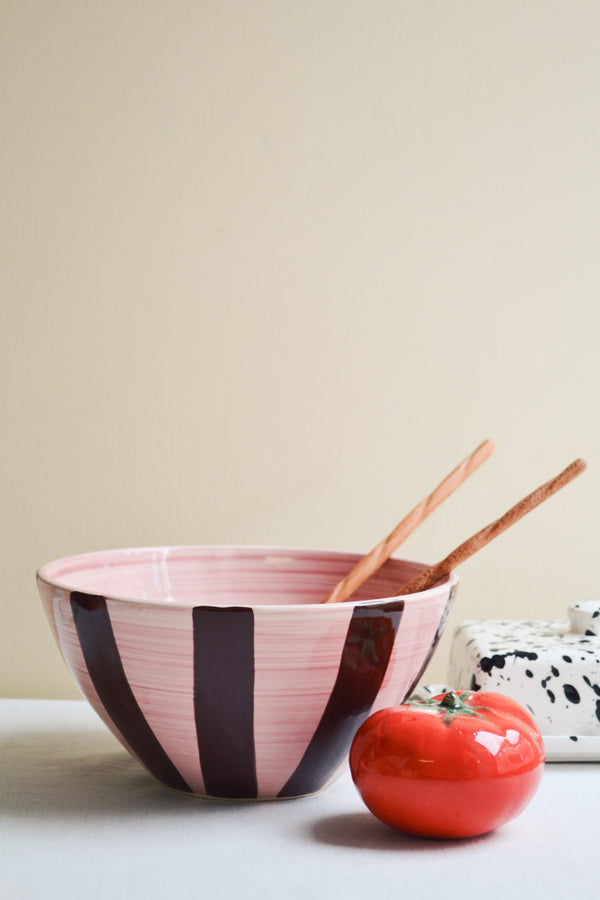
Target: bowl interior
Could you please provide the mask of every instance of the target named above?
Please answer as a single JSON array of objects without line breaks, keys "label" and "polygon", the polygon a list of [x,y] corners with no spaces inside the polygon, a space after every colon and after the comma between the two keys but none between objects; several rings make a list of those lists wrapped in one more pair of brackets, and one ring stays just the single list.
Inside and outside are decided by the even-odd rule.
[{"label": "bowl interior", "polygon": [[[336,583],[350,571],[361,555],[338,551],[286,548],[233,546],[197,546],[114,550],[95,552],[57,560],[41,568],[38,574],[41,580],[61,588],[130,601],[162,605],[195,606],[201,597],[202,603],[220,606],[235,604],[256,606],[317,604]],[[391,558],[353,595],[353,602],[392,596],[399,587],[424,568],[426,564]]]}]

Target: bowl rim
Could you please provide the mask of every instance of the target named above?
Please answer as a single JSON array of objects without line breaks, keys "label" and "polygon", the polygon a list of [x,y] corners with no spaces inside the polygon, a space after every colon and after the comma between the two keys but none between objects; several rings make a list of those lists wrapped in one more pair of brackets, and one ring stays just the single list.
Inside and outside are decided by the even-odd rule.
[{"label": "bowl rim", "polygon": [[[237,551],[248,552],[256,556],[275,556],[310,555],[319,557],[335,557],[348,560],[349,570],[354,563],[363,557],[365,553],[334,548],[286,545],[250,544],[176,544],[172,545],[147,545],[100,549],[58,557],[43,564],[36,570],[36,580],[50,588],[92,595],[93,591],[80,589],[63,578],[51,576],[50,572],[53,568],[67,563],[94,557],[100,557],[157,554],[164,555],[184,551]],[[100,595],[109,601],[159,609],[192,609],[195,605],[219,608],[240,608],[283,611],[320,608],[333,610],[350,605],[359,606],[373,606],[386,602],[407,601],[412,604],[429,600],[441,593],[451,592],[459,584],[459,576],[453,570],[432,587],[422,591],[399,596],[391,595],[362,600],[353,599],[353,595],[342,603],[311,603],[273,604],[233,602],[228,604],[203,603],[193,604],[163,599],[128,597],[110,593]],[[394,554],[390,560],[427,568],[431,564]]]}]

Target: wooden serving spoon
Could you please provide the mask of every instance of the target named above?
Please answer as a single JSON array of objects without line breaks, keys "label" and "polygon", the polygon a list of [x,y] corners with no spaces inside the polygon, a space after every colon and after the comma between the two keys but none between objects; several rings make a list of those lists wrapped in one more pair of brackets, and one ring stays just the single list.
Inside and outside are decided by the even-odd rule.
[{"label": "wooden serving spoon", "polygon": [[479,531],[457,547],[444,559],[416,576],[396,592],[395,597],[426,590],[438,582],[463,562],[533,509],[571,481],[585,470],[588,464],[582,459],[576,459],[556,477],[547,482],[525,497],[512,507],[501,517]]},{"label": "wooden serving spoon", "polygon": [[398,524],[393,531],[356,564],[353,568],[333,589],[321,602],[328,603],[345,601],[373,574],[438,506],[448,497],[485,461],[490,457],[495,447],[494,443],[488,439],[478,446],[472,454],[466,458],[425,498]]}]

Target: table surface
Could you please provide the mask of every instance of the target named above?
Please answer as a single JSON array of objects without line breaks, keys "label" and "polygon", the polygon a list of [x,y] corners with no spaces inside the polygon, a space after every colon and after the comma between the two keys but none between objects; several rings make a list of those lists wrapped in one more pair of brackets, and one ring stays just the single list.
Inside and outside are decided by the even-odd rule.
[{"label": "table surface", "polygon": [[398,834],[380,823],[364,808],[348,774],[320,795],[296,800],[240,803],[208,801],[177,794],[161,787],[125,752],[85,701],[0,700],[0,897],[15,900],[62,897],[109,898],[229,898],[351,898],[469,898],[569,897],[598,899],[597,832],[600,809],[600,765],[596,763],[547,763],[540,789],[527,809],[513,822],[481,838],[459,841],[431,841]]}]

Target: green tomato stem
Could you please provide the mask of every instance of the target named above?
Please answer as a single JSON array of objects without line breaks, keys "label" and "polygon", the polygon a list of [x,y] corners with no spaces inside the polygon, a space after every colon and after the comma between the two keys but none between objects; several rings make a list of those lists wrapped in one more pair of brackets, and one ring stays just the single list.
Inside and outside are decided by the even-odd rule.
[{"label": "green tomato stem", "polygon": [[465,703],[465,699],[469,696],[469,692],[462,692],[450,691],[445,693],[441,700],[437,700],[433,698],[425,700],[419,700],[409,701],[408,705],[415,706],[420,706],[439,711],[444,713],[443,722],[449,726],[457,715],[481,716],[480,709],[485,709],[485,707],[473,707]]}]

